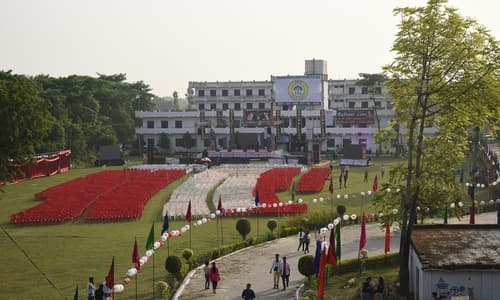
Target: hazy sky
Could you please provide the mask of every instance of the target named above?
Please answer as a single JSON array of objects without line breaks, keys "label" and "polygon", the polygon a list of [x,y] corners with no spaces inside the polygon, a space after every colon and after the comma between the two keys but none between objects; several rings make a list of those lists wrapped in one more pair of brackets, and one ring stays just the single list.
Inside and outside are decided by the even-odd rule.
[{"label": "hazy sky", "polygon": [[[357,78],[358,73],[373,73],[381,71],[381,66],[390,63],[392,56],[390,50],[397,28],[398,18],[391,13],[394,7],[425,5],[426,0],[352,0],[346,1],[322,0],[256,0],[248,1],[226,0],[87,0],[0,0],[0,69],[28,75],[47,74],[54,76],[127,73],[128,82],[142,80],[151,86],[154,93],[160,96],[171,96],[174,89],[184,96],[189,81],[269,80],[271,75],[299,75],[304,73],[304,59],[327,59],[329,78]],[[461,15],[472,17],[491,30],[498,40],[500,33],[500,0],[450,0],[449,5],[458,8]]]}]

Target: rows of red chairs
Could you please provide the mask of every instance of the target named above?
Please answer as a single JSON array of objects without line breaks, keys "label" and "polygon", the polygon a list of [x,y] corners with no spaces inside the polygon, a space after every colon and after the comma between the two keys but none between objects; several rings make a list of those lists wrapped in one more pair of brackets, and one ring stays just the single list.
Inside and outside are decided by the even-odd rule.
[{"label": "rows of red chairs", "polygon": [[87,222],[104,221],[111,221],[136,219],[141,217],[144,207],[148,200],[160,190],[174,181],[186,174],[184,169],[176,170],[157,170],[152,172],[148,170],[136,170],[134,175],[133,180],[128,181],[114,189],[102,195],[97,199],[89,209],[85,218]]},{"label": "rows of red chairs", "polygon": [[285,168],[274,168],[267,171],[261,174],[260,175],[255,186],[253,194],[255,196],[257,190],[259,193],[259,203],[268,205],[280,202],[279,198],[275,195],[275,193],[284,191],[289,190],[294,176],[298,175],[300,172],[300,168],[296,167],[289,167]]},{"label": "rows of red chairs", "polygon": [[312,168],[302,176],[299,181],[296,187],[296,193],[318,193],[322,191],[326,179],[327,179],[331,172],[329,168]]},{"label": "rows of red chairs", "polygon": [[99,218],[96,217],[92,220],[107,221],[121,220],[140,217],[145,204],[157,191],[185,174],[185,170],[152,171],[124,170],[116,170],[114,171],[104,171],[73,180],[47,189],[36,194],[35,198],[43,201],[36,206],[10,216],[11,222],[15,224],[45,224],[62,223],[78,219],[87,211],[87,217],[93,213],[95,203],[101,211]]},{"label": "rows of red chairs", "polygon": [[280,206],[274,207],[272,205],[264,207],[259,206],[259,208],[251,207],[245,210],[240,210],[232,208],[223,210],[223,216],[229,216],[233,217],[242,216],[269,216],[273,217],[296,214],[302,214],[307,212],[307,204],[304,203],[300,204],[294,203],[292,204],[284,203],[280,208]]}]

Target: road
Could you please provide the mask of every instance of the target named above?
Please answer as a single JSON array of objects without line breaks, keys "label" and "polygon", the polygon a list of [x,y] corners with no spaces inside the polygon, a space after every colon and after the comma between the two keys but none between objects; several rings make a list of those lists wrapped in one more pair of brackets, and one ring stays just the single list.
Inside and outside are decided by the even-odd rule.
[{"label": "road", "polygon": [[[201,298],[214,299],[227,299],[232,300],[241,299],[241,293],[247,283],[251,283],[256,295],[256,299],[295,299],[295,293],[298,286],[305,281],[305,277],[298,272],[297,268],[298,260],[303,254],[297,251],[298,241],[296,237],[287,237],[246,248],[215,260],[220,269],[221,277],[216,295],[210,290],[204,290],[204,275],[201,267],[190,272],[182,284],[176,295],[173,299],[197,299]],[[269,272],[275,253],[286,256],[291,268],[290,284],[288,290],[274,289],[272,276]],[[342,245],[342,259],[356,258],[358,254],[360,231],[360,225],[344,226],[341,231]],[[369,255],[383,254],[385,233],[378,224],[371,223],[366,225],[367,233],[367,249]],[[491,224],[496,224],[496,212],[476,215],[476,223]],[[391,252],[399,250],[400,233],[397,228],[392,228]],[[450,218],[448,223],[468,223],[468,215],[459,221],[455,218]],[[309,254],[314,255],[316,242],[313,237]],[[435,218],[434,222],[440,223],[443,221]]]}]

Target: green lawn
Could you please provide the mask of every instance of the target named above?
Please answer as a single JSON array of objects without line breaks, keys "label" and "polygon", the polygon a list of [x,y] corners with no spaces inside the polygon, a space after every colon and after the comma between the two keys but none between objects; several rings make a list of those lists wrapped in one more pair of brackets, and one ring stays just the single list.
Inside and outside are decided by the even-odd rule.
[{"label": "green lawn", "polygon": [[[2,266],[0,292],[1,297],[7,299],[55,299],[72,298],[76,285],[80,290],[80,295],[85,295],[85,288],[88,277],[93,275],[98,283],[103,281],[113,257],[115,255],[115,281],[120,282],[129,268],[133,266],[131,259],[134,237],[137,237],[141,256],[145,251],[144,247],[152,222],[155,223],[156,236],[158,237],[162,224],[161,215],[162,207],[175,187],[186,179],[180,179],[153,197],[148,203],[140,220],[128,222],[87,224],[81,221],[58,225],[32,226],[15,226],[9,223],[10,215],[35,205],[37,201],[32,198],[35,193],[51,186],[94,172],[101,171],[100,167],[99,168],[74,169],[67,173],[47,178],[32,180],[6,186],[0,196],[0,221],[4,229],[0,235],[0,246],[2,250],[0,265]],[[169,239],[168,247],[161,249],[154,255],[156,280],[161,279],[165,276],[164,261],[168,254],[180,255],[182,250],[189,247],[189,233],[191,234],[192,248],[195,254],[205,250],[217,247],[215,222],[210,222],[201,226],[196,226],[182,238],[176,237]],[[334,200],[333,205],[342,204],[347,206],[347,212],[359,212],[363,201],[358,192],[370,190],[374,174],[379,171],[380,164],[385,163],[387,180],[389,165],[396,161],[389,159],[380,160],[374,159],[373,166],[369,167],[369,183],[363,183],[364,167],[350,167],[348,187],[339,191],[336,184],[334,194],[352,194],[348,199]],[[143,268],[138,277],[138,288],[141,300],[151,298],[153,266],[151,260]],[[224,227],[223,235],[225,245],[242,239],[235,229],[236,218],[224,218],[222,222]],[[297,195],[310,204],[310,212],[317,212],[333,206],[326,202],[313,204],[311,199],[329,196],[328,188],[329,182],[325,182],[323,193],[313,195]],[[134,283],[116,298],[123,299],[135,299],[135,287]],[[264,235],[268,218],[259,218],[260,235]],[[170,229],[179,229],[187,223],[183,220],[170,222]],[[252,231],[248,237],[256,236],[257,218],[251,218]],[[287,201],[291,198],[289,192],[279,193],[280,200]],[[338,179],[338,166],[334,167],[334,178]]]}]

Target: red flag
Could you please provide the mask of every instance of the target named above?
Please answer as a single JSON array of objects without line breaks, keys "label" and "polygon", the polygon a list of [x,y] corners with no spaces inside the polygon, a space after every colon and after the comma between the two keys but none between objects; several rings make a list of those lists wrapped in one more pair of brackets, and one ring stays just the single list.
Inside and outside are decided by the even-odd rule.
[{"label": "red flag", "polygon": [[323,249],[321,256],[319,273],[318,276],[318,286],[317,295],[319,299],[323,299],[324,295],[324,286],[326,259],[327,261],[325,249]]},{"label": "red flag", "polygon": [[217,209],[218,210],[221,212],[222,212],[222,206],[221,195],[219,195],[219,199]]},{"label": "red flag", "polygon": [[386,224],[385,239],[385,249],[384,251],[386,255],[389,251],[390,252],[391,237],[390,228],[391,227],[389,223]]},{"label": "red flag", "polygon": [[188,206],[186,214],[186,220],[189,222],[191,222],[192,217],[191,212],[191,201],[190,199]]},{"label": "red flag", "polygon": [[133,251],[132,258],[132,262],[135,263],[135,268],[140,271],[139,254],[137,242],[137,240],[135,239]]},{"label": "red flag", "polygon": [[112,262],[106,278],[106,285],[109,289],[113,289],[114,285],[114,255],[112,261]]},{"label": "red flag", "polygon": [[329,245],[327,256],[327,263],[334,266],[335,267],[337,263],[336,257],[335,240],[335,233],[333,228],[330,232]]},{"label": "red flag", "polygon": [[329,190],[330,194],[333,194],[334,189],[333,182],[333,175],[331,175],[330,180]]},{"label": "red flag", "polygon": [[373,183],[372,188],[373,192],[377,192],[378,190],[378,178],[376,174],[373,181]]},{"label": "red flag", "polygon": [[359,251],[360,251],[365,248],[367,242],[366,229],[366,217],[363,211],[361,226],[361,233],[360,238]]}]

